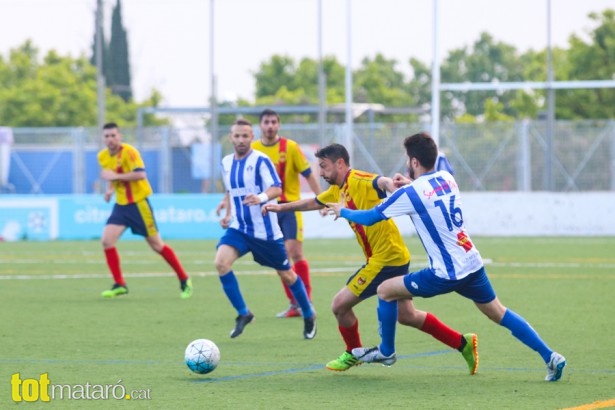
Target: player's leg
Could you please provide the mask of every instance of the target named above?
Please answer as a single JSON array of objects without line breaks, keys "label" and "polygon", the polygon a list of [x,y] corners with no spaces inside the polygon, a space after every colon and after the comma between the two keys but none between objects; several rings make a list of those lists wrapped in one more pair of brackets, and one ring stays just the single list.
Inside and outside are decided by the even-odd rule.
[{"label": "player's leg", "polygon": [[228,229],[220,240],[217,246],[217,251],[214,262],[223,290],[230,302],[237,312],[235,327],[230,333],[231,339],[239,336],[243,331],[245,326],[253,321],[254,316],[249,310],[241,292],[237,279],[231,267],[235,261],[249,250],[244,237],[240,232],[232,229]]},{"label": "player's leg", "polygon": [[301,310],[304,321],[304,330],[303,334],[305,339],[313,339],[316,334],[316,316],[309,299],[303,282],[300,277],[293,272],[290,268],[285,270],[281,269],[276,269],[278,274],[291,291]]},{"label": "player's leg", "polygon": [[304,322],[304,328],[303,335],[305,339],[313,339],[316,334],[316,316],[313,310],[304,285],[300,277],[293,272],[290,266],[283,239],[271,240],[262,240],[254,238],[248,238],[249,245],[255,261],[260,264],[275,269],[282,280],[288,286],[301,309]]},{"label": "player's leg", "polygon": [[534,328],[521,316],[513,311],[505,307],[498,299],[483,267],[482,269],[472,274],[471,282],[459,293],[473,300],[480,311],[484,313],[488,318],[506,328],[511,332],[513,336],[530,348],[536,351],[542,358],[547,366],[547,381],[556,381],[560,379],[564,368],[566,364],[565,358],[558,353],[553,351],[541,338]]},{"label": "player's leg", "polygon": [[312,300],[312,289],[311,280],[308,262],[304,255],[303,246],[304,239],[303,232],[303,218],[301,212],[293,212],[295,213],[290,213],[292,230],[289,234],[284,236],[285,240],[285,244],[288,255],[293,263],[293,270],[302,280],[306,288],[306,291],[310,300]]},{"label": "player's leg", "polygon": [[146,237],[146,240],[149,245],[156,253],[160,254],[167,263],[174,271],[180,283],[181,299],[187,299],[192,295],[193,289],[192,282],[182,265],[173,248],[164,243],[158,232],[154,234]]},{"label": "player's leg", "polygon": [[126,226],[108,223],[103,230],[102,238],[101,240],[107,265],[110,271],[114,281],[114,283],[111,289],[103,291],[101,295],[106,298],[111,298],[117,296],[123,295],[128,293],[128,289],[124,280],[121,268],[120,257],[116,247],[117,242],[126,229]]},{"label": "player's leg", "polygon": [[[309,274],[309,266],[303,256],[303,248],[302,243],[303,239],[301,222],[302,222],[301,213],[290,212],[278,213],[278,223],[284,236],[284,242],[287,253],[293,264],[293,270],[302,280],[308,294],[308,297],[311,301],[311,282]],[[281,281],[289,303],[289,307],[275,316],[282,318],[300,317],[302,315],[300,307],[288,285]]]},{"label": "player's leg", "polygon": [[450,347],[459,351],[467,362],[470,374],[473,375],[477,372],[479,360],[478,353],[478,339],[476,334],[470,333],[463,335],[459,332],[451,328],[439,320],[440,319],[431,313],[417,309],[411,299],[400,299],[398,302],[398,322],[403,325],[410,326],[429,334],[437,340]]},{"label": "player's leg", "polygon": [[[384,300],[379,297],[377,310],[377,314],[381,339],[381,345],[370,348],[357,347],[352,349],[352,354],[360,360],[364,362],[379,362],[387,365],[391,365],[396,362],[395,347],[395,337],[397,317],[397,301],[393,299],[391,300]],[[389,266],[382,262],[377,258],[370,258],[367,264],[361,269],[348,281],[348,288],[356,294],[360,291],[359,296],[363,299],[371,296],[379,292],[380,287],[389,280],[402,276],[407,273],[408,268],[408,264],[397,266]]]},{"label": "player's leg", "polygon": [[403,284],[403,280],[400,276],[384,281],[378,288],[378,303],[377,312],[381,341],[379,345],[371,348],[356,348],[351,351],[358,359],[364,362],[371,363],[375,362],[390,366],[396,362],[395,344],[396,324],[398,317],[398,303],[396,298],[385,299],[382,295],[386,294],[380,289],[387,289],[392,285],[388,282],[399,281]]},{"label": "player's leg", "polygon": [[352,308],[363,300],[351,292],[347,287],[343,287],[334,297],[332,303],[332,311],[337,320],[338,328],[346,347],[345,351],[337,358],[327,363],[326,368],[333,371],[345,371],[352,367],[362,363],[351,353],[353,348],[357,348],[362,346],[359,330],[359,325],[358,320]]},{"label": "player's leg", "polygon": [[136,203],[139,218],[135,220],[131,227],[134,233],[140,235],[144,236],[151,249],[162,256],[165,261],[170,265],[176,274],[180,284],[181,298],[186,299],[192,295],[192,284],[179,259],[173,249],[164,243],[159,233],[154,214],[148,199]]},{"label": "player's leg", "polygon": [[129,225],[128,219],[132,206],[122,206],[115,204],[103,230],[101,241],[104,252],[107,265],[113,277],[114,283],[111,289],[102,292],[102,296],[106,298],[110,298],[121,295],[127,294],[128,290],[122,273],[119,254],[116,247],[118,240]]}]

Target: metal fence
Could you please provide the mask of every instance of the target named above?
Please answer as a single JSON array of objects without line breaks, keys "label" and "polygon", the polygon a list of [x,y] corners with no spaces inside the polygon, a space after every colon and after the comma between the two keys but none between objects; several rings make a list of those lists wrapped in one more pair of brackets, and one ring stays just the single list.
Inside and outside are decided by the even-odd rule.
[{"label": "metal fence", "polygon": [[[454,167],[457,181],[464,191],[615,191],[615,121],[557,121],[551,142],[547,143],[545,121],[527,121],[481,124],[442,124],[440,128],[440,147]],[[7,184],[0,187],[2,193],[45,194],[100,193],[99,169],[95,154],[103,147],[99,130],[91,128],[16,128],[10,154],[10,169]],[[149,180],[157,193],[219,192],[223,189],[218,168],[221,156],[230,153],[232,149],[227,137],[228,126],[220,126],[216,138],[212,138],[204,127],[166,127],[123,129],[124,140],[140,149],[145,162]],[[402,142],[405,136],[430,128],[423,123],[360,123],[353,126],[352,153],[353,167],[386,175],[405,171],[405,160]],[[328,143],[345,141],[346,127],[342,124],[300,124],[284,123],[281,134],[298,141],[309,157],[317,147]],[[553,164],[548,173],[545,164]]]}]

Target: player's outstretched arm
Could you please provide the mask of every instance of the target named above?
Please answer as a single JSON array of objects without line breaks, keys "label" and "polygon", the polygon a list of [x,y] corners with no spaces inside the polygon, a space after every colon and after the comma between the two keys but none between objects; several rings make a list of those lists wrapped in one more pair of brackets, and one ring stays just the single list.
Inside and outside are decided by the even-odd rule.
[{"label": "player's outstretched arm", "polygon": [[336,215],[335,219],[342,217],[346,219],[351,222],[366,226],[370,226],[385,219],[375,208],[368,210],[352,210],[344,207],[343,203],[328,203],[326,204]]},{"label": "player's outstretched arm", "polygon": [[280,204],[267,204],[263,207],[262,212],[264,216],[268,212],[283,212],[306,211],[317,210],[325,207],[313,198],[307,198],[301,200]]}]

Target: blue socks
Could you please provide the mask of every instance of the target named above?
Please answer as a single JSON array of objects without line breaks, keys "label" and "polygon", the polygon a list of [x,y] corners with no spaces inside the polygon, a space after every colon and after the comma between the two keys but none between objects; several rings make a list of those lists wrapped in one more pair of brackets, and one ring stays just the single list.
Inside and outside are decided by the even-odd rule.
[{"label": "blue socks", "polygon": [[247,307],[241,292],[239,288],[239,284],[233,271],[226,274],[219,277],[224,291],[232,305],[237,311],[239,315],[246,315],[249,311]]},{"label": "blue socks", "polygon": [[395,344],[396,324],[398,316],[398,310],[397,301],[386,302],[378,297],[378,304],[377,313],[379,324],[379,333],[381,337],[380,351],[384,356],[389,356],[395,352]]},{"label": "blue socks", "polygon": [[306,289],[304,284],[301,278],[297,275],[297,279],[294,284],[290,285],[289,287],[295,299],[299,305],[302,310],[303,317],[307,319],[313,317],[313,312],[311,304],[307,295]]},{"label": "blue socks", "polygon": [[[233,271],[219,277],[223,289],[227,297],[239,315],[246,315],[249,311],[245,302],[235,275]],[[300,277],[297,277],[297,281],[289,287],[302,310],[304,318],[311,318],[314,314],[304,285]]]},{"label": "blue socks", "polygon": [[553,352],[544,342],[537,333],[525,319],[508,308],[500,323],[503,326],[510,330],[513,336],[532,349],[536,351],[540,354],[544,361],[548,363]]}]

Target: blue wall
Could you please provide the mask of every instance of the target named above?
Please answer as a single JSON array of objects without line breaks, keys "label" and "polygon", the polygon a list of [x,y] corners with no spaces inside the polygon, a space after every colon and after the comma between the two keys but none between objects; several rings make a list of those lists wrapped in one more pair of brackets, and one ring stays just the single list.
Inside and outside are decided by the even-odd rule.
[{"label": "blue wall", "polygon": [[[0,199],[0,240],[52,240],[57,239],[66,240],[99,239],[113,204],[104,202],[102,195],[2,195]],[[219,224],[219,218],[216,214],[216,208],[222,198],[222,194],[192,194],[160,195],[154,194],[150,198],[160,233],[164,239],[218,239],[224,231]],[[123,236],[127,238],[139,238],[127,231]]]},{"label": "blue wall", "polygon": [[[72,151],[66,150],[61,151],[45,150],[22,150],[13,148],[11,156],[11,162],[8,182],[13,186],[16,194],[30,194],[34,193],[53,194],[73,194],[74,166],[74,155]],[[200,193],[202,180],[191,177],[192,173],[189,148],[173,148],[171,152],[172,170],[172,193]],[[85,165],[86,193],[95,193],[95,184],[98,180],[100,170],[97,160],[97,151],[90,150],[85,152]],[[159,172],[159,150],[142,150],[141,153],[146,166],[148,178],[155,192],[158,191],[160,174]],[[37,183],[40,187],[37,191],[33,185]]]}]

